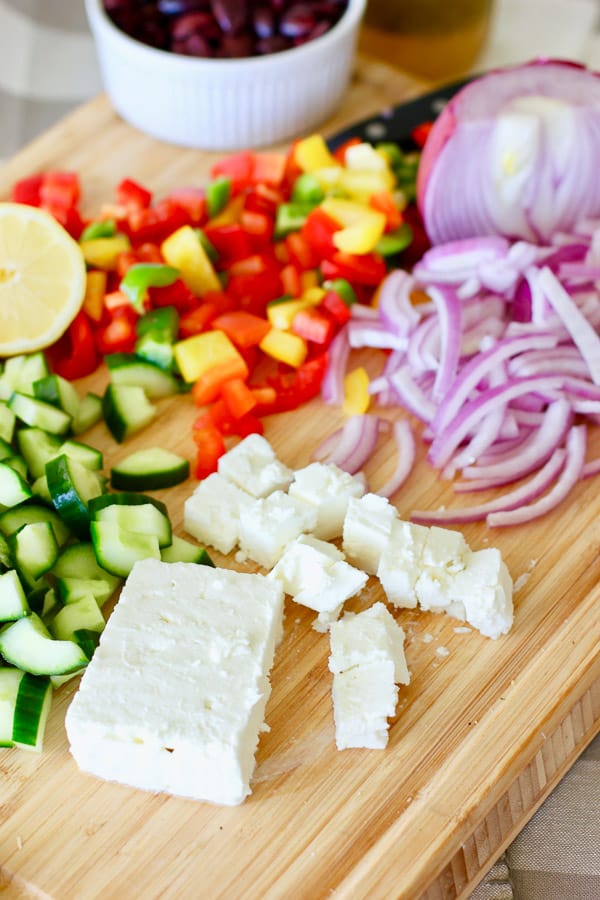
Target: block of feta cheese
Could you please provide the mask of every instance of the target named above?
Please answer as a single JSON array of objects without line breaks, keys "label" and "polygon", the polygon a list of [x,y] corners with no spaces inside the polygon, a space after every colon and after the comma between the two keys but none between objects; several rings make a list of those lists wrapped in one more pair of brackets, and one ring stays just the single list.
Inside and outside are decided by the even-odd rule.
[{"label": "block of feta cheese", "polygon": [[286,490],[293,479],[293,472],[278,459],[270,443],[260,434],[250,434],[218,459],[218,473],[254,497],[264,497],[276,490]]},{"label": "block of feta cheese", "polygon": [[397,519],[392,524],[390,536],[381,554],[377,574],[389,602],[398,607],[415,608],[418,604],[415,588],[417,580],[420,576],[423,552],[429,532],[427,527]]},{"label": "block of feta cheese", "polygon": [[184,503],[184,529],[201,543],[209,544],[223,553],[228,553],[238,544],[240,518],[242,509],[251,506],[254,501],[252,496],[216,472],[199,482],[193,493]]},{"label": "block of feta cheese", "polygon": [[365,493],[365,479],[358,475],[352,475],[331,463],[314,462],[296,472],[287,492],[296,499],[315,507],[317,511],[317,522],[313,532],[316,537],[325,540],[332,540],[342,536],[343,525],[349,500],[352,497],[358,498]]},{"label": "block of feta cheese", "polygon": [[404,653],[404,632],[391,615],[383,603],[378,602],[359,614],[347,613],[331,626],[329,667],[333,674],[332,692],[336,735],[336,745],[339,750],[359,747],[382,749],[387,746],[389,731],[388,719],[395,714],[398,696],[397,684],[409,684],[410,678]]},{"label": "block of feta cheese", "polygon": [[348,560],[368,573],[374,575],[377,571],[382,553],[390,537],[393,523],[397,518],[396,508],[385,498],[373,493],[367,493],[359,498],[351,497],[348,502],[346,514],[344,519],[342,548]]},{"label": "block of feta cheese", "polygon": [[271,569],[280,558],[286,546],[304,532],[311,532],[316,522],[316,510],[297,501],[287,493],[278,490],[263,498],[254,498],[251,504],[242,508],[239,523],[239,545],[242,553],[265,568]]},{"label": "block of feta cheese", "polygon": [[427,535],[421,559],[421,572],[415,584],[415,592],[419,605],[423,610],[435,612],[446,612],[458,618],[465,619],[464,606],[459,596],[450,600],[448,587],[454,575],[465,569],[467,553],[471,552],[461,532],[436,526],[427,529]]},{"label": "block of feta cheese", "polygon": [[302,535],[287,546],[279,560],[268,576],[279,580],[285,592],[291,596],[294,601],[319,613],[313,627],[319,631],[326,631],[332,622],[337,619],[346,600],[355,595],[364,587],[368,576],[362,571],[348,564],[344,559],[343,553],[334,545],[310,535]]},{"label": "block of feta cheese", "polygon": [[[464,568],[451,576],[447,582],[448,612],[465,620],[485,636],[496,639],[510,631],[514,618],[512,578],[498,548],[487,548],[477,551],[467,551]],[[452,611],[453,606],[458,612]]]},{"label": "block of feta cheese", "polygon": [[276,646],[282,636],[283,592],[279,583],[261,576],[192,564],[146,560],[134,566],[66,715],[66,728],[72,754],[81,770],[102,778],[150,791],[157,791],[225,805],[239,805],[251,791],[250,783],[260,731],[264,729],[265,706],[270,693],[269,675]]}]

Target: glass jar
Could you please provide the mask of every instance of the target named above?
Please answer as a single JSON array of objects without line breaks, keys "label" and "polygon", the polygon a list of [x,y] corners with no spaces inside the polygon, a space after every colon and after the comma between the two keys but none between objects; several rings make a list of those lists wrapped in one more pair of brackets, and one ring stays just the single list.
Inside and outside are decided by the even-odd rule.
[{"label": "glass jar", "polygon": [[463,75],[473,67],[484,45],[489,27],[492,9],[492,0],[368,0],[360,46],[363,53],[388,62],[410,73],[432,79],[440,79]]}]

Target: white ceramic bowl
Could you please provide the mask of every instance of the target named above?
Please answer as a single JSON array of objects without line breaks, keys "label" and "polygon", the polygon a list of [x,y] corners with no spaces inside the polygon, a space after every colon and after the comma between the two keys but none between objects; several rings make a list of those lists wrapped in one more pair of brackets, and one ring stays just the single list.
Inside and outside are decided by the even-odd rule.
[{"label": "white ceramic bowl", "polygon": [[346,11],[333,28],[322,36],[297,47],[270,55],[240,59],[212,59],[194,58],[152,48],[132,39],[114,25],[104,11],[102,0],[85,0],[87,13],[96,44],[105,89],[116,111],[130,124],[159,139],[179,145],[217,150],[228,150],[263,146],[305,134],[322,124],[337,108],[348,85],[355,56],[356,40],[366,0],[350,0]]}]

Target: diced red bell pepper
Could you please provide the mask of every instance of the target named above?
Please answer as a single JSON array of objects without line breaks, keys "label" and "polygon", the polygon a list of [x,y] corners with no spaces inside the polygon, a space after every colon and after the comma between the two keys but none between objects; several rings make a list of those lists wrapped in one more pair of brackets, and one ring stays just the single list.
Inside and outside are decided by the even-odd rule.
[{"label": "diced red bell pepper", "polygon": [[81,192],[79,179],[77,174],[71,172],[54,171],[45,173],[40,188],[40,204],[52,212],[56,210],[66,210],[75,209],[79,203]]},{"label": "diced red bell pepper", "polygon": [[205,192],[203,188],[188,187],[190,188],[180,188],[171,192],[166,199],[170,200],[183,208],[186,212],[191,224],[198,226],[205,222],[207,217]]},{"label": "diced red bell pepper", "polygon": [[338,250],[330,259],[324,259],[321,263],[321,271],[324,279],[344,278],[353,283],[361,284],[376,287],[383,279],[387,272],[385,260],[376,252],[359,255],[348,254]]},{"label": "diced red bell pepper", "polygon": [[286,154],[273,152],[255,152],[253,161],[252,178],[254,184],[261,185],[280,186],[285,176],[286,170]]},{"label": "diced red bell pepper", "polygon": [[329,290],[323,298],[320,305],[328,312],[339,326],[341,326],[348,322],[351,316],[351,312],[350,308],[344,301],[336,291]]},{"label": "diced red bell pepper", "polygon": [[295,334],[313,343],[326,346],[330,343],[335,331],[334,323],[330,317],[325,311],[315,307],[309,307],[299,311],[294,317],[291,327],[291,331]]},{"label": "diced red bell pepper", "polygon": [[162,287],[153,287],[149,288],[150,307],[159,307],[172,306],[176,308],[179,313],[184,314],[195,309],[198,305],[198,298],[181,279],[178,279],[170,285]]},{"label": "diced red bell pepper", "polygon": [[96,330],[95,337],[97,350],[103,356],[112,353],[122,352],[126,353],[133,352],[137,338],[135,324],[138,317],[130,304],[117,310],[108,324]]},{"label": "diced red bell pepper", "polygon": [[244,209],[264,213],[274,218],[278,207],[280,203],[284,202],[286,198],[283,191],[273,186],[259,182],[247,191],[244,200]]},{"label": "diced red bell pepper", "polygon": [[97,368],[99,361],[90,319],[82,309],[76,316],[63,336],[51,347],[46,351],[52,367],[55,373],[69,380],[75,380],[91,373]]},{"label": "diced red bell pepper", "polygon": [[228,268],[228,271],[231,276],[253,276],[261,274],[265,272],[274,270],[274,265],[271,257],[263,253],[254,253],[244,258],[233,261]]},{"label": "diced red bell pepper", "polygon": [[214,426],[205,425],[202,429],[193,429],[193,438],[197,448],[195,464],[195,477],[200,480],[206,477],[217,470],[218,464],[218,460],[226,451],[226,446],[222,433]]},{"label": "diced red bell pepper", "polygon": [[39,173],[19,180],[13,186],[11,194],[12,201],[32,206],[40,206],[40,193],[44,177],[44,173]]},{"label": "diced red bell pepper", "polygon": [[117,259],[117,273],[121,279],[123,278],[131,266],[141,263],[163,263],[164,261],[159,246],[151,242],[147,242],[135,248],[120,253]]},{"label": "diced red bell pepper", "polygon": [[41,203],[41,208],[47,210],[65,229],[75,240],[78,240],[85,226],[85,223],[76,207],[61,207],[57,206],[52,208]]},{"label": "diced red bell pepper", "polygon": [[245,209],[241,212],[240,220],[240,224],[250,241],[252,246],[257,249],[265,248],[271,245],[274,227],[274,222],[273,218],[262,212]]},{"label": "diced red bell pepper", "polygon": [[286,371],[268,379],[268,385],[275,389],[275,399],[271,402],[259,402],[254,409],[254,414],[258,416],[292,410],[298,407],[319,394],[327,366],[327,353],[322,353],[309,359],[293,371]]},{"label": "diced red bell pepper", "polygon": [[229,279],[227,285],[227,293],[235,299],[240,308],[257,315],[263,315],[266,305],[271,301],[282,295],[282,286],[279,271],[269,269],[258,274],[250,275],[232,275]]},{"label": "diced red bell pepper", "polygon": [[235,419],[240,419],[249,413],[256,406],[257,401],[251,390],[243,379],[239,378],[232,378],[222,384],[220,391],[221,396],[230,415]]},{"label": "diced red bell pepper", "polygon": [[126,223],[124,227],[134,245],[150,242],[160,245],[167,237],[185,225],[190,224],[190,218],[186,210],[179,204],[169,199],[165,199],[151,207],[146,208],[140,207],[132,208],[128,213]]},{"label": "diced red bell pepper", "polygon": [[252,247],[248,235],[239,222],[234,222],[217,225],[208,223],[204,229],[205,236],[215,248],[219,256],[220,261],[237,260],[251,255]]},{"label": "diced red bell pepper", "polygon": [[333,235],[342,228],[337,221],[320,207],[316,206],[308,215],[301,229],[300,233],[307,241],[315,253],[321,258],[326,258],[330,257],[337,252],[336,248],[333,242]]},{"label": "diced red bell pepper", "polygon": [[286,236],[284,240],[289,256],[289,261],[297,265],[301,270],[312,269],[317,267],[320,261],[320,257],[311,245],[305,236],[300,232],[292,232]]},{"label": "diced red bell pepper", "polygon": [[179,337],[183,339],[202,332],[211,327],[214,320],[217,315],[218,311],[214,304],[203,301],[195,308],[185,313],[180,317],[179,326]]},{"label": "diced red bell pepper", "polygon": [[229,379],[238,377],[244,379],[248,377],[248,369],[244,360],[240,355],[216,364],[202,373],[195,381],[192,388],[192,396],[196,405],[203,406],[214,401],[219,395],[222,385]]},{"label": "diced red bell pepper", "polygon": [[395,203],[391,194],[387,191],[373,193],[369,199],[369,206],[379,212],[382,212],[386,218],[385,232],[390,232],[396,230],[401,224],[403,220],[402,213]]},{"label": "diced red bell pepper", "polygon": [[411,132],[411,136],[414,142],[419,148],[423,148],[425,144],[433,126],[433,121],[425,121],[414,128]]},{"label": "diced red bell pepper", "polygon": [[289,263],[282,268],[280,274],[283,292],[283,294],[292,297],[299,297],[302,292],[302,288],[301,273],[295,264]]},{"label": "diced red bell pepper", "polygon": [[125,178],[116,186],[116,201],[118,205],[130,209],[135,209],[139,210],[149,208],[152,201],[152,193],[142,185],[130,178]]},{"label": "diced red bell pepper", "polygon": [[229,155],[215,163],[211,169],[210,173],[212,180],[223,176],[231,179],[232,193],[237,193],[250,185],[253,179],[254,161],[254,154],[250,151],[243,151]]},{"label": "diced red bell pepper", "polygon": [[212,321],[212,327],[224,331],[236,346],[243,349],[258,345],[272,327],[266,319],[243,310],[231,310],[220,315]]}]

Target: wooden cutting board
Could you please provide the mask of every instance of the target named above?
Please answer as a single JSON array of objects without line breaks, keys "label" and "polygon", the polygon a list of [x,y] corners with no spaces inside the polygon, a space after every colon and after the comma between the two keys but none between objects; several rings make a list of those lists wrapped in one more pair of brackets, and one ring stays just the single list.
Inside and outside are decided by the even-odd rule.
[{"label": "wooden cutting board", "polygon": [[[288,603],[285,636],[277,655],[267,713],[270,730],[260,738],[252,796],[239,808],[222,808],[105,783],[80,773],[69,753],[63,719],[76,685],[72,682],[56,692],[43,753],[0,751],[0,888],[10,897],[97,898],[232,898],[393,898],[466,896],[600,728],[600,501],[597,478],[579,484],[567,502],[539,522],[505,531],[470,525],[463,532],[474,548],[499,545],[518,585],[513,632],[496,642],[462,630],[454,619],[405,611],[395,613],[407,634],[406,653],[413,680],[402,693],[386,751],[335,750],[327,638],[311,629],[312,613]],[[104,97],[82,108],[22,152],[0,170],[0,197],[6,197],[14,178],[47,168],[75,168],[82,176],[87,210],[95,212],[125,174],[137,178],[159,192],[182,184],[203,183],[214,155],[166,146],[136,132],[117,118]],[[106,467],[143,445],[159,444],[193,457],[190,427],[195,411],[188,396],[161,400],[158,421],[123,447],[116,445],[102,424],[95,427],[87,439],[104,450]],[[328,133],[419,92],[419,84],[385,67],[361,61],[342,110],[324,130]],[[342,421],[338,413],[315,401],[304,409],[268,420],[266,434],[285,463],[296,468],[307,464],[317,441]],[[421,456],[408,485],[394,500],[400,512],[452,502],[452,493]],[[375,490],[394,465],[394,449],[388,442],[371,459],[367,473]],[[190,482],[158,495],[167,502],[178,534],[182,534],[182,505],[194,485]],[[348,606],[354,610],[383,596],[373,578],[361,600]],[[101,391],[105,382],[101,371],[80,386]],[[589,456],[600,454],[600,431],[590,434]],[[375,372],[382,363],[374,353],[368,363]],[[217,562],[236,565],[214,553]]]}]

